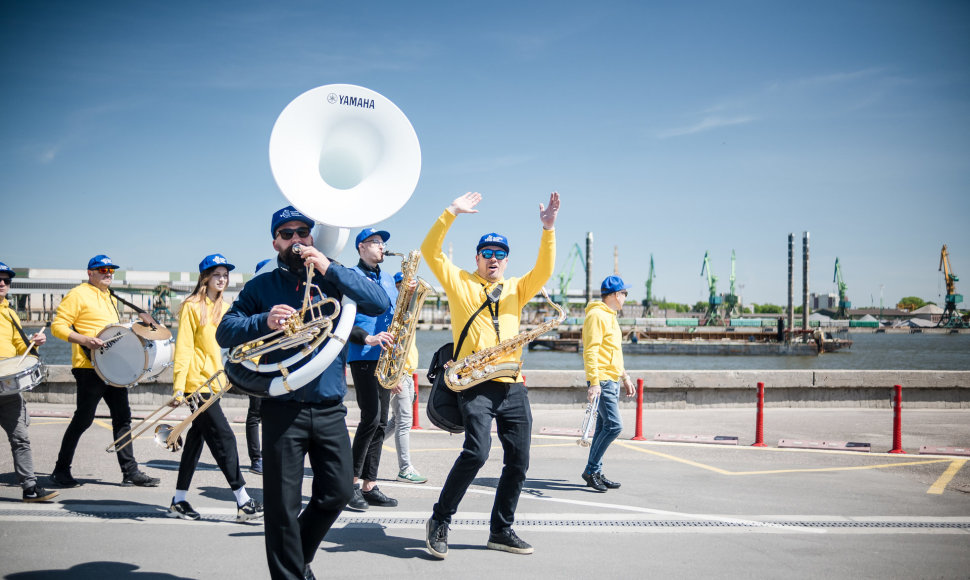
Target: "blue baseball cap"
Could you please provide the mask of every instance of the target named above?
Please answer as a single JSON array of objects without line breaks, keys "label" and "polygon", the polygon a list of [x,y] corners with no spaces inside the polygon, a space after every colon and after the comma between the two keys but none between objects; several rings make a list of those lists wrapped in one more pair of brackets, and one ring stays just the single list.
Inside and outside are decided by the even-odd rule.
[{"label": "blue baseball cap", "polygon": [[4,263],[0,262],[0,273],[5,273],[9,274],[11,278],[15,277],[16,275],[15,271]]},{"label": "blue baseball cap", "polygon": [[267,258],[258,262],[255,268],[255,272],[257,272],[258,273],[260,269],[268,263],[269,263],[271,259]]},{"label": "blue baseball cap", "polygon": [[236,267],[230,263],[222,254],[216,253],[207,256],[199,263],[199,272],[202,273],[208,269],[220,266],[226,267],[228,271],[232,271]]},{"label": "blue baseball cap", "polygon": [[394,280],[395,284],[402,282],[403,278],[403,274],[402,272],[398,272],[394,274]]},{"label": "blue baseball cap", "polygon": [[273,214],[271,222],[271,235],[275,238],[278,227],[287,222],[296,220],[305,223],[308,227],[312,228],[315,224],[314,220],[306,216],[292,206],[288,206],[279,210]]},{"label": "blue baseball cap", "polygon": [[612,275],[603,280],[601,287],[601,295],[604,296],[613,293],[628,289],[630,287],[618,276]]},{"label": "blue baseball cap", "polygon": [[482,236],[476,248],[476,253],[486,246],[496,246],[503,249],[507,253],[509,253],[508,239],[504,236],[496,233],[489,233]]},{"label": "blue baseball cap", "polygon": [[100,254],[91,258],[88,263],[87,267],[88,271],[102,267],[107,267],[113,269],[117,269],[120,267],[114,264],[113,264],[111,259],[106,255]]},{"label": "blue baseball cap", "polygon": [[372,228],[364,228],[357,236],[355,242],[355,247],[358,247],[366,239],[374,235],[379,235],[384,242],[388,242],[390,235],[387,231],[379,230]]}]

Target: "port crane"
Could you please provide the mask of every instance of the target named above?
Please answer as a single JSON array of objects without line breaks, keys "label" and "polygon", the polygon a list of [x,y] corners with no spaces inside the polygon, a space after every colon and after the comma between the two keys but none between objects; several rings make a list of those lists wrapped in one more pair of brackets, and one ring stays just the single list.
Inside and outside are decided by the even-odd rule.
[{"label": "port crane", "polygon": [[949,260],[947,247],[944,243],[941,252],[939,271],[944,272],[944,278],[947,293],[945,299],[944,311],[937,325],[938,327],[959,328],[965,328],[970,327],[970,324],[961,317],[956,305],[963,301],[963,296],[956,293],[956,283],[960,279],[951,271]]},{"label": "port crane", "polygon": [[702,267],[701,276],[707,275],[707,280],[709,291],[708,307],[705,316],[705,325],[711,326],[723,324],[723,319],[719,311],[719,308],[723,301],[722,297],[717,294],[716,285],[718,277],[714,275],[710,266],[709,253],[705,251],[704,261]]},{"label": "port crane", "polygon": [[558,295],[553,296],[553,301],[564,307],[567,306],[568,299],[567,294],[569,286],[575,274],[577,262],[582,265],[583,270],[585,273],[586,265],[582,250],[577,242],[575,243],[567,256],[563,267],[558,275]]},{"label": "port crane", "polygon": [[739,303],[739,299],[735,289],[735,251],[732,249],[731,264],[731,274],[729,279],[730,285],[730,290],[728,294],[724,296],[724,309],[726,312],[728,317],[734,318],[740,316]]},{"label": "port crane", "polygon": [[646,296],[642,303],[644,307],[644,316],[648,315],[649,311],[653,304],[652,289],[652,284],[655,277],[654,264],[654,260],[651,252],[650,259],[650,265],[649,274],[645,282],[646,290]]},{"label": "port crane", "polygon": [[835,266],[833,279],[833,283],[837,283],[838,294],[839,300],[837,313],[835,318],[841,320],[848,318],[848,311],[851,307],[851,302],[847,300],[846,290],[847,286],[843,279],[841,266],[838,256],[835,261]]}]

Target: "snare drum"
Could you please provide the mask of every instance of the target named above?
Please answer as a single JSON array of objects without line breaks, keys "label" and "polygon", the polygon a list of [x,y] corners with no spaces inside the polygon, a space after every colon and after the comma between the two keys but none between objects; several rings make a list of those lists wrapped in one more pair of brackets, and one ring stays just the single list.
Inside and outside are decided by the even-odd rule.
[{"label": "snare drum", "polygon": [[132,387],[140,382],[157,378],[165,369],[173,364],[174,344],[171,333],[164,327],[151,327],[139,322],[123,324],[112,324],[105,327],[97,336],[105,345],[91,351],[92,363],[96,372],[107,384],[118,387]]},{"label": "snare drum", "polygon": [[28,355],[24,357],[13,357],[0,360],[0,396],[12,395],[33,389],[33,388],[47,379],[47,368],[36,356]]}]

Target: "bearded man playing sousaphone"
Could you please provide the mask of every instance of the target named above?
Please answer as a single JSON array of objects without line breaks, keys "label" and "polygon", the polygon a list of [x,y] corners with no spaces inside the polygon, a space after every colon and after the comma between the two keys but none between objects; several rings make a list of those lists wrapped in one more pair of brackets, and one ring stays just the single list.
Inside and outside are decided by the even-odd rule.
[{"label": "bearded man playing sousaphone", "polygon": [[[536,264],[522,278],[505,278],[510,249],[507,237],[494,233],[483,235],[476,248],[476,270],[472,272],[461,270],[450,261],[442,250],[442,244],[449,228],[459,214],[477,213],[476,207],[483,197],[478,193],[468,193],[459,197],[438,217],[421,246],[422,254],[447,295],[456,347],[455,361],[518,335],[522,309],[542,288],[553,272],[555,259],[555,237],[554,226],[560,205],[559,193],[552,192],[547,206],[539,205],[539,216],[543,227]],[[518,537],[512,529],[515,508],[526,477],[531,441],[532,416],[527,392],[520,374],[514,378],[499,377],[480,383],[458,393],[458,402],[465,431],[463,449],[449,473],[426,527],[426,544],[430,553],[437,558],[446,558],[448,550],[448,525],[466,491],[487,459],[491,445],[491,424],[494,419],[503,449],[503,470],[497,486],[491,519],[487,548],[521,554],[533,554],[533,547]],[[518,347],[501,360],[518,362],[522,355]]]}]

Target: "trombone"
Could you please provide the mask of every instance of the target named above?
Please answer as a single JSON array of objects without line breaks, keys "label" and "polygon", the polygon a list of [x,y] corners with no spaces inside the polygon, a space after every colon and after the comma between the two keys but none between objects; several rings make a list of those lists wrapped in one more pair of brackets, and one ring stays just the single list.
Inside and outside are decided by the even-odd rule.
[{"label": "trombone", "polygon": [[[175,396],[147,416],[127,433],[117,439],[104,450],[110,453],[120,451],[173,411],[187,403],[194,410],[192,414],[175,426],[164,424],[156,425],[154,431],[154,440],[157,445],[167,448],[173,452],[177,452],[182,448],[183,442],[181,434],[194,420],[210,406],[221,398],[231,387],[224,370],[220,370],[210,378],[194,392],[183,397],[181,401]],[[206,400],[202,391],[207,386],[212,395]]]}]

